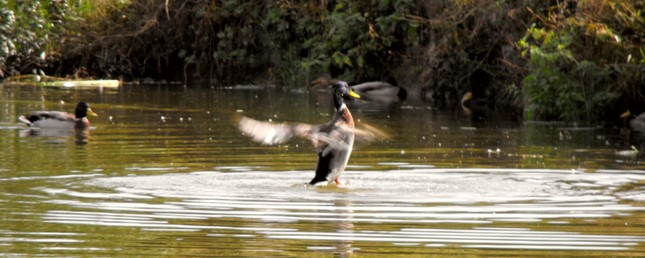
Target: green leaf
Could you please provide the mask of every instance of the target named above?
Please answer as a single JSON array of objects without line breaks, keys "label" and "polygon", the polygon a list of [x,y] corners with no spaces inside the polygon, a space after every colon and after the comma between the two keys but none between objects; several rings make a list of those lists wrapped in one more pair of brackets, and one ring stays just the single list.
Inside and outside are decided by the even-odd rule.
[{"label": "green leaf", "polygon": [[348,65],[348,66],[353,67],[353,65],[351,61],[349,56],[345,55],[344,57],[343,55],[343,62]]}]

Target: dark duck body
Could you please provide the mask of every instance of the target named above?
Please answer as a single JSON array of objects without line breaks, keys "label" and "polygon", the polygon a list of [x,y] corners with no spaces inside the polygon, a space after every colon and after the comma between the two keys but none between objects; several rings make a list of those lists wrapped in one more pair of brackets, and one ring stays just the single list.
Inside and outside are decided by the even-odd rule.
[{"label": "dark duck body", "polygon": [[372,127],[368,127],[364,130],[356,129],[352,115],[349,109],[345,104],[343,99],[347,96],[355,98],[361,97],[351,91],[345,81],[331,80],[335,111],[331,120],[325,124],[313,125],[298,123],[277,123],[264,122],[245,117],[240,118],[238,124],[239,129],[257,142],[268,145],[281,144],[294,137],[301,137],[311,140],[317,153],[318,158],[314,178],[308,183],[314,185],[321,182],[334,182],[339,185],[339,176],[345,169],[352,151],[355,139],[370,141],[379,137],[387,137],[384,133]]},{"label": "dark duck body", "polygon": [[76,107],[74,115],[63,111],[35,111],[19,117],[20,121],[26,124],[30,127],[37,127],[41,129],[52,129],[63,130],[67,129],[80,130],[88,129],[90,125],[90,121],[87,119],[87,115],[97,116],[97,114],[92,111],[89,105],[85,102],[79,102]]},{"label": "dark duck body", "polygon": [[621,115],[621,118],[626,119],[628,122],[630,130],[631,129],[636,131],[645,132],[645,112],[642,113],[637,116],[633,114],[629,111],[627,111]]},{"label": "dark duck body", "polygon": [[407,91],[403,88],[394,84],[388,82],[380,81],[372,81],[358,84],[350,86],[356,93],[369,99],[387,103],[401,101],[407,99]]}]

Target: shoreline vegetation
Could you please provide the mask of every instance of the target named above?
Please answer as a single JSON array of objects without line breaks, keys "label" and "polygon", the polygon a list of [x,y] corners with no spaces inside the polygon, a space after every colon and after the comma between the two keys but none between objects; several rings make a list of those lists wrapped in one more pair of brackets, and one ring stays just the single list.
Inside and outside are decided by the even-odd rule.
[{"label": "shoreline vegetation", "polygon": [[122,0],[74,1],[54,0],[34,1],[0,0],[0,80],[25,75],[33,75],[88,79],[100,78],[132,81],[154,78],[159,81],[181,81],[184,85],[203,81],[215,85],[238,84],[273,84],[288,88],[303,88],[320,75],[327,74],[354,83],[395,78],[399,85],[438,108],[450,108],[468,91],[489,108],[511,110],[523,119],[573,122],[581,124],[624,124],[619,115],[628,110],[634,115],[645,111],[645,20],[642,12],[645,8],[645,1],[607,0],[566,1],[456,0],[427,1],[417,0],[335,0],[254,0],[244,1],[222,0]]}]

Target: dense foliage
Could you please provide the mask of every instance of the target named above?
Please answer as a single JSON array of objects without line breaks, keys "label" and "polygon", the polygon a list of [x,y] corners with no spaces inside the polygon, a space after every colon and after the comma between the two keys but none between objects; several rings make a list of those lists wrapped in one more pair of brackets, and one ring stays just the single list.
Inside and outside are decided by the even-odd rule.
[{"label": "dense foliage", "polygon": [[51,3],[54,1],[20,1],[0,0],[0,78],[26,73],[42,73],[42,69],[46,68],[52,61],[58,59],[61,48],[59,43],[62,38],[62,28],[65,18],[64,11],[67,7],[62,3]]},{"label": "dense foliage", "polygon": [[[533,24],[518,44],[523,56],[529,59],[528,72],[522,83],[528,105],[525,110],[528,119],[576,121],[596,121],[616,114],[630,108],[634,111],[645,111],[642,104],[645,82],[645,20],[642,15],[645,3],[636,1],[582,1],[578,3],[565,1],[558,8],[537,17],[539,25]],[[634,103],[631,107],[624,103]]]},{"label": "dense foliage", "polygon": [[414,34],[413,24],[402,17],[402,13],[408,13],[412,7],[411,1],[339,1],[333,4],[308,2],[295,4],[288,1],[269,1],[263,0],[231,1],[189,0],[185,1],[170,1],[167,7],[165,1],[135,1],[124,7],[106,6],[109,14],[88,27],[78,47],[67,56],[77,63],[108,76],[148,76],[157,78],[214,80],[221,83],[245,82],[255,79],[269,80],[289,85],[302,85],[322,72],[331,72],[351,80],[378,78],[389,70],[394,49],[405,49],[404,40],[415,40],[407,34]]},{"label": "dense foliage", "polygon": [[451,0],[433,1],[411,0],[303,0],[295,1],[275,0],[223,1],[203,0],[169,1],[164,0],[34,1],[0,0],[0,78],[20,74],[43,73],[64,76],[85,76],[119,78],[129,80],[146,77],[187,82],[193,80],[210,81],[217,84],[246,83],[273,83],[287,87],[302,87],[323,72],[353,82],[395,78],[407,88],[421,93],[423,98],[438,106],[446,106],[456,102],[467,90],[485,100],[489,107],[510,107],[515,110],[523,110],[526,118],[534,120],[558,120],[584,122],[607,120],[628,109],[635,113],[644,111],[645,65],[645,23],[643,17],[644,1],[609,0],[605,1],[573,1]]}]

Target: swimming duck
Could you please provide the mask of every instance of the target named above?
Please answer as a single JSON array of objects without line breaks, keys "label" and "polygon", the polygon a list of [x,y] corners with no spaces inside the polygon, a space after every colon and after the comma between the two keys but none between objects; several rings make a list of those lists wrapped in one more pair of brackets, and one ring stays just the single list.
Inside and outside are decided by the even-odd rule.
[{"label": "swimming duck", "polygon": [[468,108],[469,101],[471,101],[473,97],[473,95],[471,91],[467,91],[462,97],[460,101],[461,106],[465,113],[468,115],[472,114],[472,110],[469,106]]},{"label": "swimming duck", "polygon": [[468,116],[471,121],[476,122],[486,122],[488,115],[488,102],[486,98],[475,98],[475,95],[471,91],[467,91],[462,97],[460,101],[461,107],[464,113]]},{"label": "swimming duck", "polygon": [[407,91],[403,88],[394,84],[388,82],[380,81],[372,81],[350,86],[350,88],[360,95],[365,97],[367,99],[379,101],[384,102],[395,102],[407,99]]},{"label": "swimming duck", "polygon": [[474,112],[479,110],[483,110],[487,109],[487,104],[488,106],[487,100],[484,98],[474,98],[474,94],[470,91],[467,91],[462,97],[460,101],[462,109],[463,109],[465,113],[470,115]]},{"label": "swimming duck", "polygon": [[352,114],[344,102],[344,97],[361,98],[358,94],[354,93],[344,81],[330,80],[332,88],[333,100],[335,111],[331,120],[324,124],[314,125],[299,123],[276,123],[264,122],[245,117],[241,117],[237,123],[240,130],[255,141],[266,145],[281,144],[295,136],[311,140],[317,153],[318,159],[315,172],[315,176],[308,184],[313,185],[322,182],[334,182],[339,185],[339,175],[344,171],[353,148],[355,138],[364,141],[370,141],[378,137],[387,137],[386,134],[375,128],[367,126],[365,130],[356,129]]},{"label": "swimming duck", "polygon": [[86,115],[99,116],[91,110],[88,103],[82,101],[77,104],[75,111],[75,114],[71,114],[61,111],[35,111],[27,115],[21,116],[17,119],[31,127],[37,127],[43,129],[66,129],[83,130],[89,128],[90,124],[89,120],[88,120]]},{"label": "swimming duck", "polygon": [[[349,88],[366,100],[372,100],[387,103],[391,103],[401,101],[407,99],[407,91],[403,88],[397,85],[394,79],[390,77],[387,82],[385,81],[372,81],[349,86]],[[315,85],[329,85],[332,81],[329,75],[322,75],[311,83]]]},{"label": "swimming duck", "polygon": [[629,119],[629,126],[632,130],[641,131],[645,132],[645,112],[644,112],[637,116],[632,115],[630,111],[629,110],[625,112],[619,116],[624,119]]}]

